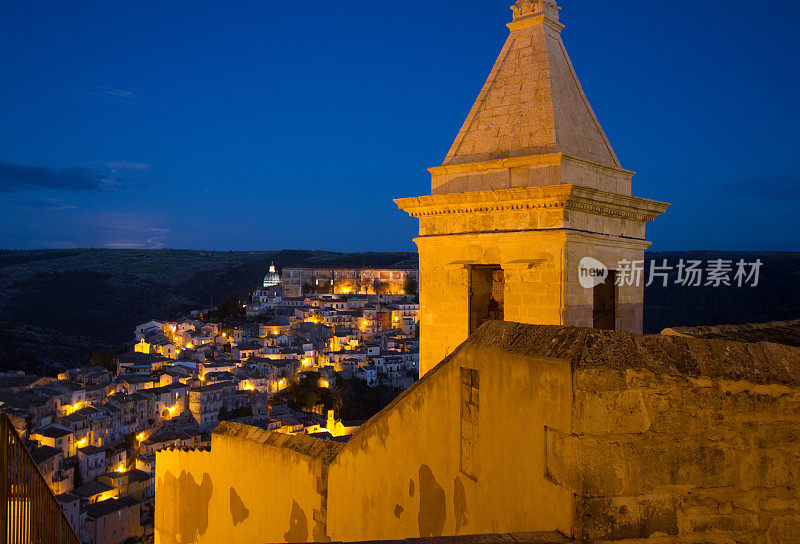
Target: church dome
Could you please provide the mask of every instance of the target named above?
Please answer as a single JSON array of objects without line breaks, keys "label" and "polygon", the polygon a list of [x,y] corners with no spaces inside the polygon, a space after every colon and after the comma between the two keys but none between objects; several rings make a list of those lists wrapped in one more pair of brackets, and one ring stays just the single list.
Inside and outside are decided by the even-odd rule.
[{"label": "church dome", "polygon": [[281,282],[280,274],[277,273],[275,268],[274,263],[271,263],[268,273],[264,276],[263,285],[265,287],[273,287],[280,284]]}]

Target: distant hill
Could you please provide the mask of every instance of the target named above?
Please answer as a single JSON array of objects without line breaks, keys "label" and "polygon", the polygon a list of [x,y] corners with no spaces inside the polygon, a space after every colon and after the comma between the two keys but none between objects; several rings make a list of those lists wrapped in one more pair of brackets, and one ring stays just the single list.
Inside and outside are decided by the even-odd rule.
[{"label": "distant hill", "polygon": [[800,252],[769,252],[680,251],[647,253],[646,260],[661,263],[666,259],[669,266],[676,266],[679,260],[701,260],[705,265],[709,260],[724,259],[736,263],[741,259],[748,263],[762,260],[758,287],[719,286],[683,287],[675,284],[676,271],[671,274],[666,288],[657,283],[645,289],[645,317],[644,324],[646,333],[658,333],[666,327],[754,323],[800,318]]},{"label": "distant hill", "polygon": [[[290,266],[416,266],[416,253],[340,253],[325,251],[286,250],[282,251],[231,251],[75,249],[66,250],[0,251],[0,369],[19,368],[42,371],[45,366],[84,364],[94,350],[104,347],[116,348],[132,339],[134,325],[154,318],[165,319],[175,317],[188,310],[217,304],[229,293],[244,295],[260,283],[271,261],[279,268]],[[647,254],[647,259],[677,265],[679,259],[722,259],[753,261],[760,258],[763,263],[758,287],[682,287],[674,285],[674,273],[666,289],[658,283],[645,289],[645,332],[656,333],[669,326],[748,323],[800,318],[800,253],[688,251]]]}]

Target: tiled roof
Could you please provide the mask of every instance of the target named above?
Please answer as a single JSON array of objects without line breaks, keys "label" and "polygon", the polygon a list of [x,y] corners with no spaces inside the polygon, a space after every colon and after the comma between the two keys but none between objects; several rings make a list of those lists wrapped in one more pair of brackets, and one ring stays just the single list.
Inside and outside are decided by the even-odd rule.
[{"label": "tiled roof", "polygon": [[98,447],[91,445],[83,447],[76,450],[86,455],[95,455],[106,451]]},{"label": "tiled roof", "polygon": [[30,449],[30,453],[34,461],[37,465],[45,462],[50,459],[54,457],[62,454],[62,450],[48,446],[38,446]]},{"label": "tiled roof", "polygon": [[58,438],[66,436],[73,433],[71,430],[58,426],[51,425],[33,434],[39,434],[46,437],[51,438]]},{"label": "tiled roof", "polygon": [[122,498],[120,499],[110,499],[91,504],[86,507],[86,512],[88,518],[97,519],[116,512],[127,507],[135,506],[139,503],[131,498]]}]

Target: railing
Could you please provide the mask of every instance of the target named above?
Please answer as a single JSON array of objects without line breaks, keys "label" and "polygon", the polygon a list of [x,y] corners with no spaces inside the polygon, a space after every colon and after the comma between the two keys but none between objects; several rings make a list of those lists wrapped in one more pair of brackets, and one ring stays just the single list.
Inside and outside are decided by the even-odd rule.
[{"label": "railing", "polygon": [[0,544],[80,544],[80,541],[66,517],[59,503],[7,415],[0,413]]}]

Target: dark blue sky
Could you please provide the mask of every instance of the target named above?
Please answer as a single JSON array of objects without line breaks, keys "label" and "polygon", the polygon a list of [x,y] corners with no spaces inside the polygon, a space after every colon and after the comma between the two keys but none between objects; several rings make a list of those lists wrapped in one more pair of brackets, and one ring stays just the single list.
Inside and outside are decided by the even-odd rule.
[{"label": "dark blue sky", "polygon": [[[79,2],[4,2],[0,23],[0,200],[0,248],[27,248],[88,246],[229,249],[320,248],[342,250],[413,250],[417,222],[395,208],[392,198],[430,192],[428,166],[440,165],[506,38],[510,1],[401,1],[108,2],[83,0]],[[565,42],[586,93],[624,167],[636,171],[633,194],[672,202],[669,212],[647,227],[654,249],[800,249],[797,223],[800,188],[798,85],[800,1],[786,0],[757,4],[749,1],[671,2],[561,0]]]}]

